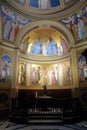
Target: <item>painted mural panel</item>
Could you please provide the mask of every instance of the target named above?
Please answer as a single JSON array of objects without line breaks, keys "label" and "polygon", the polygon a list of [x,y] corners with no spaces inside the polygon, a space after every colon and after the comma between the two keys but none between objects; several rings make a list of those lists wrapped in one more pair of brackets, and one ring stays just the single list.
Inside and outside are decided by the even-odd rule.
[{"label": "painted mural panel", "polygon": [[60,85],[60,87],[65,87],[66,85],[70,85],[68,86],[72,85],[72,80],[71,69],[70,60],[67,60],[64,62],[53,64],[34,64],[26,63],[28,64],[24,63],[20,64],[19,71],[19,86],[24,86],[22,87],[26,86],[30,88],[41,87],[45,86],[44,85],[48,86],[48,87],[53,89],[54,88],[58,89]]},{"label": "painted mural panel", "polygon": [[1,58],[0,65],[0,82],[9,82],[11,79],[11,67],[12,61],[10,57],[8,56],[4,56]]},{"label": "painted mural panel", "polygon": [[[36,9],[39,9],[43,11],[43,10],[48,10],[56,7],[62,7],[62,8],[65,8],[65,6],[67,6],[73,3],[73,2],[75,2],[75,0],[74,1],[73,0],[14,0],[16,2],[21,5],[24,6],[24,8],[26,8],[26,5],[27,7],[35,9],[36,8]],[[76,2],[78,2],[77,0]],[[28,6],[27,6],[28,5]]]},{"label": "painted mural panel", "polygon": [[6,8],[2,5],[0,3],[0,8],[2,16],[2,20],[3,32],[3,37],[5,40],[13,42],[16,38],[19,31],[22,27],[30,22],[31,22],[31,20],[26,18],[11,11]]},{"label": "painted mural panel", "polygon": [[78,60],[79,74],[80,82],[87,82],[87,50],[86,48],[80,56]]},{"label": "painted mural panel", "polygon": [[49,9],[53,7],[60,6],[60,0],[30,0],[29,5],[30,6],[34,8],[45,9]]},{"label": "painted mural panel", "polygon": [[58,64],[48,65],[40,65],[32,64],[31,81],[32,85],[36,85],[37,84],[41,86],[45,85],[49,86],[48,85],[50,86],[59,84],[58,83]]},{"label": "painted mural panel", "polygon": [[80,40],[85,40],[87,36],[86,24],[87,22],[87,6],[86,6],[83,8],[78,12],[77,12],[71,16],[63,19],[59,21],[61,21],[64,25],[66,25],[67,28],[69,28],[74,37],[77,41]]},{"label": "painted mural panel", "polygon": [[19,67],[19,84],[22,85],[26,85],[26,64],[25,63],[21,63]]},{"label": "painted mural panel", "polygon": [[[60,0],[29,0],[28,2],[27,0],[27,5],[28,3],[30,8],[31,7],[41,9],[49,9],[55,7],[60,6]],[[26,2],[26,0],[14,0],[14,1],[23,6],[25,6]]]},{"label": "painted mural panel", "polygon": [[71,69],[70,62],[71,61],[67,61],[63,63],[63,84],[65,85],[72,84]]},{"label": "painted mural panel", "polygon": [[69,49],[68,45],[69,45],[67,41],[64,37],[60,36],[61,37],[57,36],[59,37],[59,41],[57,41],[53,38],[50,36],[49,36],[46,42],[44,42],[42,41],[44,40],[39,37],[36,38],[33,42],[34,43],[30,43],[31,38],[29,37],[28,37],[23,40],[22,40],[21,44],[20,49],[22,53],[26,53],[26,54],[31,55],[38,56],[36,55],[45,56],[50,56],[54,55],[61,56],[68,53],[68,49]]}]

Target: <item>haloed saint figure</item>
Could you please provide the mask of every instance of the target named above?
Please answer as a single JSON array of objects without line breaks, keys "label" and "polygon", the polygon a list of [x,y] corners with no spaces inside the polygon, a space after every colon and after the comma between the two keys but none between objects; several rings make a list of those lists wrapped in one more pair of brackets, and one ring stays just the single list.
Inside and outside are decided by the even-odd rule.
[{"label": "haloed saint figure", "polygon": [[79,73],[80,81],[83,82],[87,82],[87,49],[85,49],[80,56],[78,60]]},{"label": "haloed saint figure", "polygon": [[21,71],[20,82],[22,85],[26,85],[26,65],[24,64],[22,65],[21,66]]},{"label": "haloed saint figure", "polygon": [[8,56],[3,56],[0,62],[0,82],[9,82],[11,77],[11,62],[12,62],[10,57]]}]

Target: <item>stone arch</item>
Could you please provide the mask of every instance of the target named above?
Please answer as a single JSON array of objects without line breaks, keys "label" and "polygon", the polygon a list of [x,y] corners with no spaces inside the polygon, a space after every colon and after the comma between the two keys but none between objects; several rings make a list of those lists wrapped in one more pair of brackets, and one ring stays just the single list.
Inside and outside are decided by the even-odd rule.
[{"label": "stone arch", "polygon": [[40,29],[38,28],[43,27],[44,28],[45,26],[45,28],[48,27],[51,29],[56,29],[54,30],[61,32],[59,33],[63,34],[64,37],[68,40],[69,46],[70,47],[72,47],[75,43],[74,39],[72,35],[66,27],[61,24],[62,23],[47,20],[41,20],[39,21],[33,22],[28,24],[23,28],[21,29],[19,34],[16,40],[15,39],[15,44],[18,48],[20,46],[20,42],[23,36],[29,32],[35,30],[36,29]]}]

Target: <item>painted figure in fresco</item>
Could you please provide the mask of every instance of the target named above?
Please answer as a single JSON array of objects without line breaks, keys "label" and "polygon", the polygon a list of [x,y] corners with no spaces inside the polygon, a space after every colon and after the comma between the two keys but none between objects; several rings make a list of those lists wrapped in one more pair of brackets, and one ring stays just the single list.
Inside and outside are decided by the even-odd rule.
[{"label": "painted figure in fresco", "polygon": [[26,67],[27,66],[23,65],[21,67],[21,84],[24,85],[26,84]]},{"label": "painted figure in fresco", "polygon": [[36,83],[36,76],[35,78],[36,74],[36,68],[34,67],[32,67],[32,74],[31,78],[32,84]]},{"label": "painted figure in fresco", "polygon": [[72,33],[77,40],[78,38],[78,26],[77,22],[74,18],[74,16],[72,16],[68,19],[70,19],[70,23],[68,24],[70,24],[70,28]]},{"label": "painted figure in fresco", "polygon": [[4,39],[7,40],[14,41],[14,40],[16,37],[19,30],[19,26],[17,22],[7,21],[4,26]]},{"label": "painted figure in fresco", "polygon": [[62,47],[63,51],[63,54],[66,54],[68,51],[68,47],[67,43],[63,37],[61,35],[60,38],[60,43]]},{"label": "painted figure in fresco", "polygon": [[20,48],[22,53],[26,53],[26,43],[23,41],[21,44]]},{"label": "painted figure in fresco", "polygon": [[7,21],[16,22],[19,24],[20,28],[24,25],[25,25],[32,20],[26,18],[21,15],[18,15],[13,12],[12,12],[3,6],[1,4],[2,17],[5,18],[6,23]]},{"label": "painted figure in fresco", "polygon": [[12,21],[8,21],[5,23],[4,30],[4,38],[5,40],[9,40],[10,34],[12,27]]},{"label": "painted figure in fresco", "polygon": [[58,84],[58,67],[56,66],[54,67],[55,73],[56,84],[57,82]]},{"label": "painted figure in fresco", "polygon": [[20,49],[22,53],[26,53],[29,45],[28,40],[29,42],[30,37],[28,37],[24,39],[24,42],[23,40],[20,46]]},{"label": "painted figure in fresco", "polygon": [[43,45],[42,49],[42,53],[45,57],[47,54],[46,45]]},{"label": "painted figure in fresco", "polygon": [[52,81],[51,74],[52,76],[51,68],[48,72],[48,74],[49,80],[48,85],[52,85]]},{"label": "painted figure in fresco", "polygon": [[50,37],[49,36],[49,40],[47,44],[48,44],[47,47],[47,55],[52,55],[57,54],[57,47],[55,41]]},{"label": "painted figure in fresco", "polygon": [[4,6],[1,5],[1,10],[3,22],[4,34],[3,35],[5,36],[3,36],[5,40],[7,40],[11,41],[15,40],[16,37],[20,28],[21,28],[29,22],[32,21],[20,15],[18,15],[13,12],[12,12],[4,7]]},{"label": "painted figure in fresco", "polygon": [[67,83],[71,83],[71,73],[70,66],[67,66],[66,77],[66,79]]},{"label": "painted figure in fresco", "polygon": [[52,7],[60,6],[60,0],[30,0],[29,5],[30,6],[35,8],[44,9],[50,9],[48,8]]},{"label": "painted figure in fresco", "polygon": [[87,82],[87,65],[86,63],[83,67],[83,70],[84,78]]},{"label": "painted figure in fresco", "polygon": [[63,64],[64,74],[64,84],[71,84],[71,71],[70,66],[65,63]]},{"label": "painted figure in fresco", "polygon": [[43,68],[42,73],[43,81],[43,85],[46,85],[47,83],[47,72],[46,68]]},{"label": "painted figure in fresco", "polygon": [[74,17],[75,16],[72,16],[68,18],[62,20],[63,23],[69,27],[72,33],[77,40],[78,36],[78,29],[77,22],[78,24],[77,19],[76,17],[76,21]]},{"label": "painted figure in fresco", "polygon": [[8,56],[4,56],[4,58],[3,56],[0,64],[0,81],[3,82],[9,81],[11,73],[11,62],[9,57]]},{"label": "painted figure in fresco", "polygon": [[2,60],[1,59],[0,68],[0,80],[1,82],[5,82],[6,74],[6,72],[4,68],[5,64],[6,63]]},{"label": "painted figure in fresco", "polygon": [[65,25],[71,29],[71,31],[76,39],[76,40],[80,40],[83,39],[84,40],[85,39],[87,34],[86,35],[86,31],[85,22],[83,22],[87,19],[87,15],[86,6],[85,8],[79,11],[79,13],[76,13],[74,14],[70,17],[66,18],[62,20],[61,20]]},{"label": "painted figure in fresco", "polygon": [[[80,74],[80,78],[81,78],[81,80],[83,80],[83,82],[85,77],[86,77],[86,73],[85,72],[87,72],[85,71],[86,70],[86,65],[87,65],[87,63],[86,63],[86,57],[82,55],[79,57],[78,64],[79,65],[79,74]],[[85,77],[84,76],[85,76]]]},{"label": "painted figure in fresco", "polygon": [[9,79],[10,77],[11,70],[11,66],[10,66],[9,62],[7,62],[4,67],[4,69],[6,73],[6,79]]},{"label": "painted figure in fresco", "polygon": [[42,43],[39,37],[35,42],[31,49],[31,52],[29,52],[33,55],[37,55],[42,54]]},{"label": "painted figure in fresco", "polygon": [[51,67],[48,73],[49,80],[48,85],[57,85],[58,81],[58,72],[57,67]]},{"label": "painted figure in fresco", "polygon": [[47,85],[47,71],[45,67],[41,70],[40,76],[40,80],[39,83],[41,86],[46,85]]},{"label": "painted figure in fresco", "polygon": [[56,81],[55,72],[55,70],[53,66],[51,69],[51,75],[52,85],[56,85]]},{"label": "painted figure in fresco", "polygon": [[38,7],[41,9],[49,9],[51,6],[50,0],[38,0]]},{"label": "painted figure in fresco", "polygon": [[12,28],[10,34],[10,38],[9,39],[10,41],[14,41],[14,39],[15,39],[17,34],[19,30],[19,26],[17,22],[13,22],[12,24]]},{"label": "painted figure in fresco", "polygon": [[63,52],[61,45],[58,47],[57,54],[58,52],[58,56],[60,56],[64,53]]},{"label": "painted figure in fresco", "polygon": [[56,72],[55,73],[56,69],[57,68],[51,67],[48,73],[48,79],[49,77],[48,85],[56,85],[57,83],[57,79],[58,77],[57,76],[59,75],[56,75],[58,71]]},{"label": "painted figure in fresco", "polygon": [[86,32],[84,22],[82,18],[80,16],[78,19],[78,39],[83,39],[83,41],[86,37]]},{"label": "painted figure in fresco", "polygon": [[40,67],[39,67],[36,69],[35,78],[36,83],[39,83],[40,77]]}]

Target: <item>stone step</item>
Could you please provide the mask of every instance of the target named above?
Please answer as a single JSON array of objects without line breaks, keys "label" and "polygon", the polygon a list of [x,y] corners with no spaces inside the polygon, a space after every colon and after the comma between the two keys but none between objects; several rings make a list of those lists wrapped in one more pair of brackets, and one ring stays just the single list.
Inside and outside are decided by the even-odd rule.
[{"label": "stone step", "polygon": [[40,120],[47,119],[61,119],[63,117],[61,116],[56,116],[52,115],[54,116],[50,115],[45,115],[47,116],[39,115],[32,115],[34,116],[29,116],[29,119],[42,119]]},{"label": "stone step", "polygon": [[49,113],[43,112],[39,112],[37,113],[28,113],[28,115],[39,115],[48,116],[46,115],[53,116],[59,116],[63,114],[55,113]]},{"label": "stone step", "polygon": [[64,123],[63,122],[62,120],[58,120],[50,119],[51,120],[46,119],[40,120],[41,119],[38,119],[34,120],[28,120],[28,124],[33,125],[56,125]]}]

